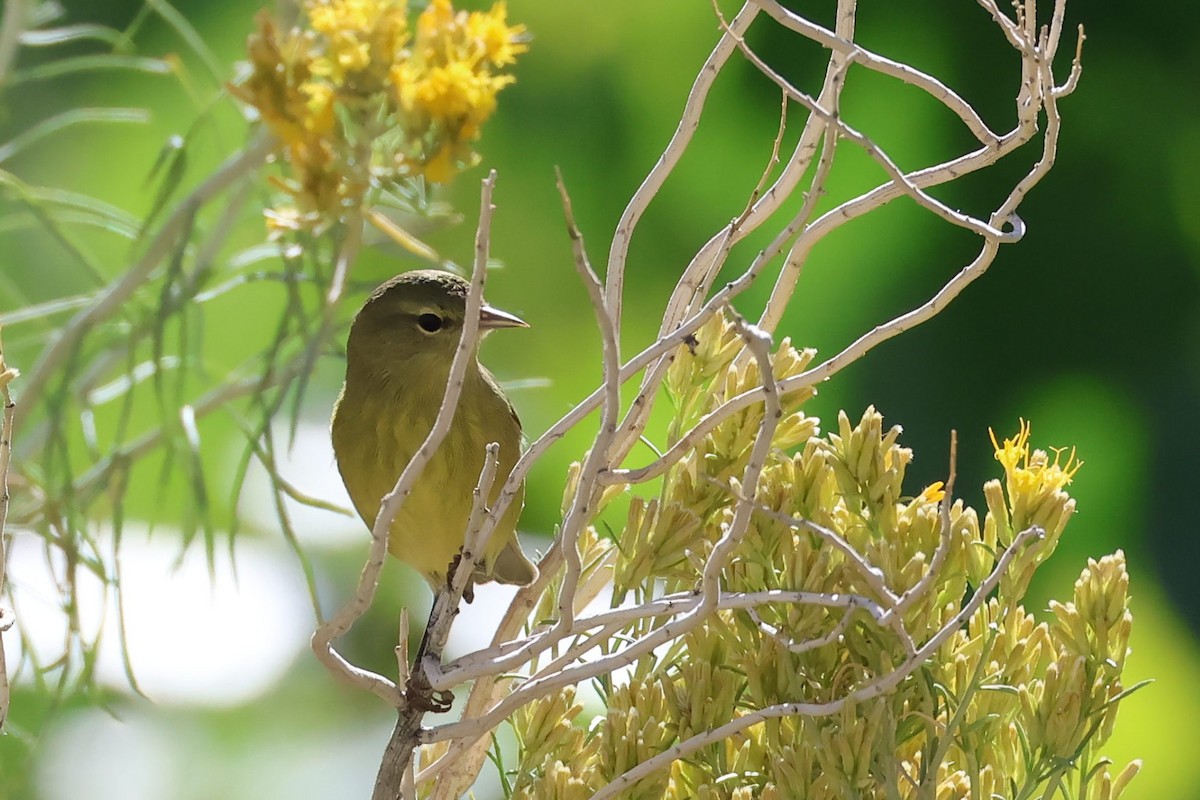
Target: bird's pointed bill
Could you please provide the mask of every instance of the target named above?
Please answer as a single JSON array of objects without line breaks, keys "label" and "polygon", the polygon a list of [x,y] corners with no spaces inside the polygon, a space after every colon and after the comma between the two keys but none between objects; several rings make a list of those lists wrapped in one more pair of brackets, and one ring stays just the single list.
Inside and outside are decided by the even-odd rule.
[{"label": "bird's pointed bill", "polygon": [[480,312],[480,327],[485,330],[501,328],[524,327],[529,327],[528,323],[513,314],[484,304]]}]

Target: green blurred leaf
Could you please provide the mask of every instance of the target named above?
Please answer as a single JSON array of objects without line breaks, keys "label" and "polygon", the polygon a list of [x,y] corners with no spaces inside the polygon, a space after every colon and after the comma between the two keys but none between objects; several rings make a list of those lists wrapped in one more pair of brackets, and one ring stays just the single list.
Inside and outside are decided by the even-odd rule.
[{"label": "green blurred leaf", "polygon": [[39,122],[0,146],[0,163],[4,162],[20,151],[54,134],[81,124],[99,123],[120,124],[128,123],[143,124],[148,123],[152,117],[147,110],[139,108],[79,108],[69,110]]},{"label": "green blurred leaf", "polygon": [[161,59],[142,56],[115,54],[98,54],[63,58],[12,73],[8,80],[10,85],[18,85],[67,76],[110,70],[126,70],[154,75],[172,74],[172,65]]}]

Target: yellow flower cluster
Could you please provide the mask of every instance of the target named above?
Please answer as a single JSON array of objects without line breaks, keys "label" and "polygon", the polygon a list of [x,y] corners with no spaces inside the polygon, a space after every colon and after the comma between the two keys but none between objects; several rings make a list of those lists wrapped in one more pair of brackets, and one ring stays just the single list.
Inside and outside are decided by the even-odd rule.
[{"label": "yellow flower cluster", "polygon": [[[855,424],[840,413],[836,431],[825,435],[799,408],[808,391],[789,397],[754,498],[761,507],[721,573],[723,590],[776,597],[751,609],[719,610],[672,644],[634,661],[627,676],[599,682],[606,711],[587,715],[571,689],[528,705],[513,721],[521,746],[514,797],[583,799],[629,768],[672,750],[690,737],[780,703],[832,703],[891,674],[909,658],[908,645],[880,613],[907,591],[917,591],[900,614],[904,629],[918,648],[948,625],[960,625],[910,677],[869,700],[832,707],[829,714],[772,716],[680,757],[632,786],[624,796],[640,798],[874,798],[1063,797],[1116,800],[1141,764],[1113,771],[1099,751],[1112,730],[1120,700],[1128,694],[1121,681],[1132,626],[1123,554],[1088,562],[1069,602],[1049,604],[1054,618],[1040,622],[1020,605],[1030,576],[1053,549],[1075,507],[1065,490],[1079,463],[1029,448],[1030,426],[994,447],[1007,479],[987,484],[985,516],[954,500],[943,531],[944,486],[936,482],[910,497],[901,488],[913,455],[873,407]],[[653,496],[633,496],[616,545],[614,604],[693,590],[714,543],[727,531],[742,487],[737,486],[764,411],[751,406],[698,441],[666,474]],[[677,417],[668,434],[673,444],[720,403],[758,385],[756,362],[743,353],[733,324],[716,318],[679,351],[666,379]],[[1044,534],[1013,554],[998,586],[965,622],[958,617],[965,603],[998,568],[1006,547],[1031,526]],[[782,343],[771,365],[778,380],[802,372],[813,355]],[[632,620],[612,641],[614,646],[670,623],[670,616]],[[597,563],[605,544],[590,527],[579,544],[584,565]],[[823,604],[781,598],[785,592],[811,592],[829,599]],[[538,620],[554,617],[552,598],[538,606]],[[787,523],[789,517],[811,521],[825,532]],[[850,595],[866,603],[837,604]]]},{"label": "yellow flower cluster", "polygon": [[1060,463],[1062,451],[1056,451],[1052,461],[1045,451],[1029,447],[1030,425],[1022,420],[1017,436],[998,444],[993,432],[991,436],[997,459],[1005,469],[1005,483],[1003,489],[999,481],[990,481],[983,487],[989,512],[987,524],[983,537],[985,546],[993,548],[1006,546],[1018,532],[1033,526],[1041,528],[1045,534],[1041,541],[1021,553],[1005,576],[1002,588],[1006,595],[1022,596],[1038,566],[1053,553],[1064,528],[1075,510],[1075,501],[1064,491],[1081,465],[1071,452],[1064,463]]},{"label": "yellow flower cluster", "polygon": [[265,12],[258,17],[258,30],[247,42],[251,73],[230,90],[253,108],[276,137],[291,170],[291,178],[279,183],[291,196],[293,205],[272,215],[273,225],[279,229],[317,228],[365,202],[367,191],[421,178],[440,184],[479,160],[472,148],[484,123],[495,110],[497,93],[515,79],[505,71],[526,48],[524,25],[509,25],[503,0],[486,12],[455,11],[448,0],[432,0],[410,28],[407,0],[309,0],[304,5],[308,26],[283,33]]}]

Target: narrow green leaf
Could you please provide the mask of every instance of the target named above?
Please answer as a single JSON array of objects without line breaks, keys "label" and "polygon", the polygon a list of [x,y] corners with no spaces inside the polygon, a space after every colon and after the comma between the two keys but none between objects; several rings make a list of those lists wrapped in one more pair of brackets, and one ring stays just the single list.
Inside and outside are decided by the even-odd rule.
[{"label": "narrow green leaf", "polygon": [[151,117],[147,110],[138,108],[79,108],[70,110],[41,121],[27,130],[0,146],[0,163],[4,162],[20,151],[54,134],[77,125],[91,123],[148,123]]},{"label": "narrow green leaf", "polygon": [[97,292],[63,298],[59,298],[39,304],[29,305],[0,315],[0,324],[6,327],[19,323],[32,321],[93,305],[98,295]]},{"label": "narrow green leaf", "polygon": [[122,33],[112,28],[100,24],[83,23],[53,28],[26,31],[21,34],[20,41],[22,45],[33,47],[51,46],[64,43],[93,40],[119,47],[122,41]]},{"label": "narrow green leaf", "polygon": [[85,73],[112,70],[126,70],[153,75],[165,75],[173,73],[173,67],[167,62],[161,59],[140,56],[106,53],[62,58],[12,73],[8,81],[8,85],[18,85]]},{"label": "narrow green leaf", "polygon": [[226,78],[226,70],[199,33],[183,15],[165,0],[147,0],[146,5],[161,17],[168,25],[174,29],[202,61],[212,77],[216,85],[222,86]]},{"label": "narrow green leaf", "polygon": [[163,176],[149,212],[141,227],[142,232],[150,228],[161,212],[166,209],[169,201],[181,184],[186,173],[187,162],[186,139],[177,135],[171,137],[163,144],[149,173],[148,180],[154,180],[161,172]]}]

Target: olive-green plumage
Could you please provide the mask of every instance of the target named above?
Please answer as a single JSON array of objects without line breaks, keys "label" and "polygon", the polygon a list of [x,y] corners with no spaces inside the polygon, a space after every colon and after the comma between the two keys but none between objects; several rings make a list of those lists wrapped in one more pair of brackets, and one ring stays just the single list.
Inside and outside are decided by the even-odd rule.
[{"label": "olive-green plumage", "polygon": [[[432,428],[444,395],[449,371],[465,317],[467,282],[452,274],[431,269],[405,273],[383,284],[370,296],[354,320],[347,342],[347,378],[334,410],[331,435],[339,470],[356,509],[369,528],[374,524],[381,502]],[[389,529],[389,552],[421,573],[435,590],[445,586],[448,566],[463,544],[474,491],[482,468],[487,443],[499,443],[498,471],[489,502],[494,502],[519,455],[521,434],[518,417],[494,378],[471,354],[456,415],[443,442],[425,468]],[[514,531],[523,505],[523,485],[489,540],[474,573],[474,582],[494,581],[523,585],[534,581],[538,571],[521,550]],[[519,318],[485,305],[480,314],[480,334],[500,327],[525,327]]]}]

